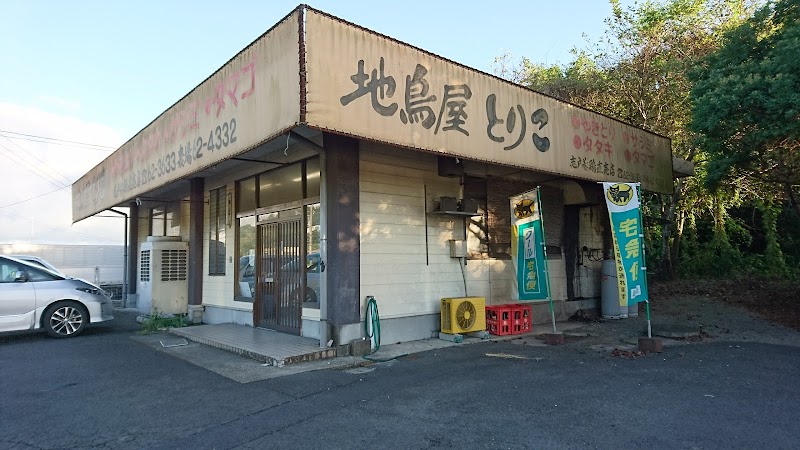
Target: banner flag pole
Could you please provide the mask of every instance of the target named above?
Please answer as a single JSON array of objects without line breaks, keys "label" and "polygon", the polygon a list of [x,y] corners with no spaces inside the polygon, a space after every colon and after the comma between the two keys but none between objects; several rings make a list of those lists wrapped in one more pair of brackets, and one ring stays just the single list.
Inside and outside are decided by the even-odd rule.
[{"label": "banner flag pole", "polygon": [[537,186],[536,190],[537,194],[537,206],[541,223],[541,243],[543,251],[544,261],[543,261],[547,290],[547,296],[549,303],[553,332],[553,333],[557,333],[556,319],[555,317],[553,300],[551,293],[548,262],[545,238],[544,218],[543,211],[541,207],[541,203],[540,186]]},{"label": "banner flag pole", "polygon": [[636,183],[640,206],[639,207],[639,223],[641,224],[640,229],[640,249],[642,256],[642,266],[641,271],[643,278],[643,282],[647,296],[644,301],[646,304],[646,314],[648,338],[652,338],[652,331],[650,307],[649,290],[647,280],[646,253],[644,239],[644,224],[642,218],[642,198],[641,185],[640,183]]}]

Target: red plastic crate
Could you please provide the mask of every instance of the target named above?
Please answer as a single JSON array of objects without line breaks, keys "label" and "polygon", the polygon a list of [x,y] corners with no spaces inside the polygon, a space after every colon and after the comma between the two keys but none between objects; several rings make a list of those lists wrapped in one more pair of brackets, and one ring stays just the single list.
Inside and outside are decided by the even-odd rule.
[{"label": "red plastic crate", "polygon": [[511,330],[512,334],[520,334],[527,333],[531,331],[532,308],[530,304],[512,304],[514,305],[509,305],[511,310]]},{"label": "red plastic crate", "polygon": [[488,332],[494,335],[499,335],[499,336],[512,334],[511,322],[512,310],[508,305],[496,305],[494,306],[486,306],[486,323]]}]

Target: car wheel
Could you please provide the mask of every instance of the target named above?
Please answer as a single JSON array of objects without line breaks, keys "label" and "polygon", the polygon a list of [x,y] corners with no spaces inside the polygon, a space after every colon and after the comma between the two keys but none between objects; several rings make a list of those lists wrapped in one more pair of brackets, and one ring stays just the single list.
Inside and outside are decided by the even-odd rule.
[{"label": "car wheel", "polygon": [[59,338],[73,337],[79,335],[84,329],[89,319],[88,311],[82,305],[70,302],[68,303],[58,303],[49,307],[44,313],[43,322],[43,326],[48,334],[52,337]]}]

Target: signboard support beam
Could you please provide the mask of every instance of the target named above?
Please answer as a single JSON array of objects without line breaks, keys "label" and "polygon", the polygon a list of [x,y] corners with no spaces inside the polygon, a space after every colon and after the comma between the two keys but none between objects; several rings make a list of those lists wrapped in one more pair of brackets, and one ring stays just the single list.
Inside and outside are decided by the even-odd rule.
[{"label": "signboard support beam", "polygon": [[190,179],[190,204],[189,253],[188,278],[189,282],[188,291],[188,305],[202,305],[203,283],[203,249],[204,201],[204,178],[195,177]]}]

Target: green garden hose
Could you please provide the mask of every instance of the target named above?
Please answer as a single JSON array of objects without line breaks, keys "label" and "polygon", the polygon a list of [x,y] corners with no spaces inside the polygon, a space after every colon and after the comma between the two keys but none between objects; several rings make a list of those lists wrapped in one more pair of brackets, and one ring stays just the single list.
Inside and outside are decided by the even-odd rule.
[{"label": "green garden hose", "polygon": [[[365,317],[365,334],[375,346],[374,350],[371,350],[370,355],[366,355],[361,358],[369,361],[379,363],[391,361],[408,355],[408,353],[396,354],[396,355],[383,358],[377,358],[370,356],[379,350],[380,346],[380,322],[377,303],[373,296],[368,296],[367,311]],[[371,326],[371,333],[370,330],[370,324]]]},{"label": "green garden hose", "polygon": [[[365,335],[374,343],[375,347],[371,352],[372,354],[380,348],[380,322],[377,303],[373,296],[368,296],[367,310],[365,318]],[[370,330],[370,323],[371,325],[371,333]]]}]

